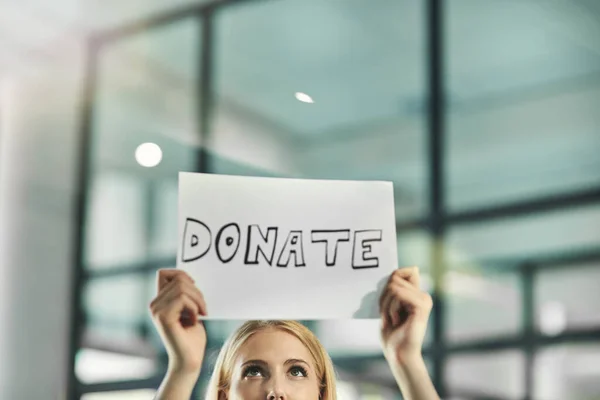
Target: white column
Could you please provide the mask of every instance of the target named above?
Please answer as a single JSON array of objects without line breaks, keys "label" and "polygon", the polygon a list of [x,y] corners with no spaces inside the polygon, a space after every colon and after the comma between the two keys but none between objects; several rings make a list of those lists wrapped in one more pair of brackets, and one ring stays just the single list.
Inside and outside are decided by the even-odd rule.
[{"label": "white column", "polygon": [[68,359],[70,300],[70,283],[74,237],[74,220],[78,138],[78,123],[82,82],[82,64],[81,51],[75,51],[45,67],[36,76],[4,77],[2,82],[0,140],[0,399],[64,399],[68,373]]}]

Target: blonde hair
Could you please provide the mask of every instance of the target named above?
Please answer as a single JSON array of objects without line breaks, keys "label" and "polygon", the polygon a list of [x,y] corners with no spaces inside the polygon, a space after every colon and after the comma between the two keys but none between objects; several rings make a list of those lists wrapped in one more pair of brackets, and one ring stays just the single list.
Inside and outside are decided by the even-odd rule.
[{"label": "blonde hair", "polygon": [[322,345],[312,331],[302,324],[295,321],[284,321],[280,320],[270,321],[247,321],[231,335],[219,352],[211,378],[206,391],[206,400],[220,400],[220,393],[225,393],[230,387],[234,364],[240,348],[253,334],[270,328],[280,330],[291,334],[298,338],[308,350],[315,363],[315,370],[320,386],[320,400],[337,400],[336,392],[335,373],[332,361]]}]

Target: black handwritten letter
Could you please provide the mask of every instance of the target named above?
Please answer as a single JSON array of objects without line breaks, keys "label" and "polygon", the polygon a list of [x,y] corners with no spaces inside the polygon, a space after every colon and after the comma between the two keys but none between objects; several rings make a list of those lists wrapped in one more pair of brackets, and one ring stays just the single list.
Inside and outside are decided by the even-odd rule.
[{"label": "black handwritten letter", "polygon": [[302,239],[302,231],[296,231],[292,230],[289,234],[287,239],[282,249],[278,259],[277,266],[282,267],[287,267],[292,255],[294,258],[294,263],[296,267],[305,267],[304,259]]},{"label": "black handwritten letter", "polygon": [[208,226],[202,222],[188,217],[185,222],[182,249],[182,262],[186,263],[197,260],[204,256],[210,249],[212,238],[211,232]]},{"label": "black handwritten letter", "polygon": [[380,242],[382,239],[382,230],[359,230],[354,232],[353,255],[352,267],[355,269],[368,268],[375,268],[379,266],[379,258],[375,256],[368,257],[373,251],[371,242]]},{"label": "black handwritten letter", "polygon": [[258,264],[258,253],[260,252],[269,265],[272,265],[277,239],[278,228],[272,227],[267,228],[267,233],[266,238],[258,225],[249,225],[248,228],[247,242],[245,258],[245,264]]},{"label": "black handwritten letter", "polygon": [[311,238],[313,243],[322,242],[326,243],[326,266],[333,266],[336,264],[338,243],[343,241],[344,242],[348,242],[350,237],[350,229],[344,230],[313,230],[311,233]]},{"label": "black handwritten letter", "polygon": [[231,261],[237,252],[240,242],[240,227],[235,223],[230,223],[223,226],[219,231],[217,235],[215,245],[217,256],[223,263],[227,263]]}]

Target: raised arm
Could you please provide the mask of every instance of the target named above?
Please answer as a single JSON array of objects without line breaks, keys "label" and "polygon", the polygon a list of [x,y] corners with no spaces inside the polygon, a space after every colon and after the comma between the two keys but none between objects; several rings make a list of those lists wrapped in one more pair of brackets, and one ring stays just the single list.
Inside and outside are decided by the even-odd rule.
[{"label": "raised arm", "polygon": [[202,323],[198,321],[198,315],[206,315],[206,307],[202,294],[195,285],[193,280],[184,271],[173,269],[163,269],[158,272],[158,285],[157,295],[150,304],[150,308],[154,324],[160,336],[168,354],[168,371],[157,392],[156,400],[189,400],[200,373],[206,347],[206,331]]},{"label": "raised arm", "polygon": [[410,267],[396,270],[391,275],[380,299],[380,311],[382,320],[381,333],[383,352],[405,400],[440,400],[431,380],[422,356],[422,349],[428,321],[432,306],[431,296],[426,292],[421,291],[418,267]]}]

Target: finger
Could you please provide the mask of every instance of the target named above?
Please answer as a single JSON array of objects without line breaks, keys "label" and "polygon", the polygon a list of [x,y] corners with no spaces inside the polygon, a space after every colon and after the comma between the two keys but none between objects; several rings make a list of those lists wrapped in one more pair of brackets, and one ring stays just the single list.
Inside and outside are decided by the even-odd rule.
[{"label": "finger", "polygon": [[[401,283],[398,283],[394,281],[390,282],[388,289],[387,298],[384,304],[386,313],[388,314],[392,326],[396,326],[400,324],[402,319],[401,313],[404,309],[408,312],[412,311],[413,306],[411,302],[406,302],[407,296],[413,297],[418,297],[417,294],[411,284],[404,280],[400,279]],[[403,293],[399,297],[398,292],[409,292],[407,293]]]},{"label": "finger", "polygon": [[182,292],[188,293],[198,305],[200,310],[200,314],[207,317],[207,306],[203,294],[194,284],[189,282],[184,276],[178,276],[170,280],[161,290],[158,295],[154,298],[150,304],[150,309],[153,313],[157,312],[154,310],[168,306],[169,303]]},{"label": "finger", "polygon": [[[390,284],[389,288],[386,291],[385,298],[382,303],[381,315],[385,317],[386,327],[388,326],[395,327],[401,324],[403,318],[403,310],[413,307],[407,304],[406,304],[400,299],[398,297],[395,292],[396,289],[407,290],[412,290],[409,282],[404,283],[410,287],[408,289],[404,288],[399,288],[399,285],[394,284]],[[405,313],[409,311],[410,310],[406,310]]]},{"label": "finger", "polygon": [[152,300],[150,303],[150,308],[151,310],[157,307],[157,305],[165,303],[164,302],[165,297],[170,295],[171,291],[171,288],[177,283],[175,280],[171,280],[162,287],[160,289],[157,294]]},{"label": "finger", "polygon": [[392,298],[389,309],[388,313],[389,313],[392,325],[393,326],[398,326],[400,323],[400,312],[402,308],[402,305],[400,301],[396,298]]},{"label": "finger", "polygon": [[386,287],[381,300],[380,308],[387,310],[390,306],[394,298],[397,297],[395,290],[400,290],[408,292],[410,296],[418,299],[423,292],[416,288],[409,282],[406,280],[396,276],[393,276],[390,281]]},{"label": "finger", "polygon": [[190,284],[185,277],[178,274],[176,274],[171,277],[166,279],[161,278],[159,279],[163,279],[163,283],[159,283],[160,288],[158,292],[155,300],[157,301],[162,298],[164,298],[167,293],[171,293],[173,286],[181,285],[185,283]]},{"label": "finger", "polygon": [[393,324],[393,319],[390,310],[393,299],[394,301],[394,296],[393,292],[389,288],[389,284],[384,291],[382,299],[380,306],[380,312],[385,318],[387,325]]},{"label": "finger", "polygon": [[172,302],[179,296],[185,294],[192,298],[196,304],[200,314],[207,316],[206,303],[202,294],[198,288],[187,280],[183,278],[177,278],[168,283],[163,290],[164,292],[162,299],[159,300],[160,304],[166,305],[171,302]]},{"label": "finger", "polygon": [[191,296],[186,293],[184,293],[174,299],[172,303],[170,303],[170,307],[165,308],[162,313],[158,314],[160,319],[162,317],[164,322],[173,323],[180,321],[184,323],[187,327],[189,325],[194,325],[197,321],[196,315],[198,315],[200,311],[198,305]]},{"label": "finger", "polygon": [[387,314],[387,313],[384,312],[380,310],[381,325],[381,329],[384,330],[388,329],[387,328],[390,324],[389,318]]},{"label": "finger", "polygon": [[162,269],[158,270],[157,275],[157,293],[169,282],[174,279],[184,279],[194,283],[194,280],[184,271],[179,269],[172,268],[168,269]]},{"label": "finger", "polygon": [[408,281],[414,286],[420,290],[420,276],[418,267],[413,266],[409,267],[402,268],[395,270],[392,275],[392,279],[400,278]]},{"label": "finger", "polygon": [[394,299],[396,299],[403,305],[408,308],[408,311],[412,313],[417,312],[417,313],[422,312],[428,313],[431,308],[429,303],[430,297],[428,293],[417,290],[409,283],[405,281],[399,283],[395,282],[391,285],[390,290],[393,294]]},{"label": "finger", "polygon": [[152,317],[164,323],[175,323],[181,320],[188,320],[192,319],[196,320],[196,316],[199,310],[198,306],[194,300],[186,293],[181,293],[176,296],[172,297],[172,292],[169,293],[169,298],[163,298],[151,307]]},{"label": "finger", "polygon": [[384,307],[384,301],[387,295],[389,285],[390,285],[394,278],[394,274],[391,274],[387,280],[387,281],[383,289],[379,299],[379,304],[380,310],[383,310],[388,309]]},{"label": "finger", "polygon": [[185,283],[181,283],[182,287],[182,291],[193,299],[197,305],[199,310],[199,314],[206,316],[207,314],[207,309],[205,300],[203,295],[199,289],[195,285],[188,282],[183,282]]}]

